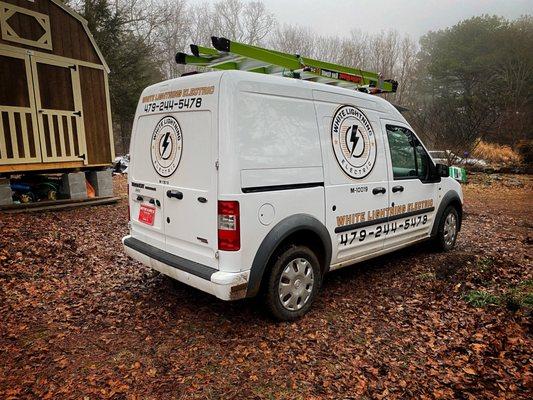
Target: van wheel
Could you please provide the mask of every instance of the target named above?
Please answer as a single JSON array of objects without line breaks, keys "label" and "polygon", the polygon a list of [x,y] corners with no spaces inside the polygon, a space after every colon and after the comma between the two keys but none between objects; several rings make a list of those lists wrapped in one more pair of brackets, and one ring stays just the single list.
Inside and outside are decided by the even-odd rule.
[{"label": "van wheel", "polygon": [[439,222],[439,225],[435,242],[437,249],[441,251],[448,251],[452,249],[455,245],[457,237],[459,222],[459,217],[456,209],[452,206],[448,206],[445,210]]},{"label": "van wheel", "polygon": [[267,308],[276,319],[284,321],[292,321],[302,316],[309,310],[319,291],[322,279],[320,267],[317,257],[310,249],[304,246],[296,246],[292,245],[277,256],[270,270],[270,274],[267,278],[264,295]]}]

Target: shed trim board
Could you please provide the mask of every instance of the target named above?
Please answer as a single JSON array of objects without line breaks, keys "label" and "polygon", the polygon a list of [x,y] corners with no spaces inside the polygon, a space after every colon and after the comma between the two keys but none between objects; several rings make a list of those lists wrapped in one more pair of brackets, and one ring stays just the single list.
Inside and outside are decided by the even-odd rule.
[{"label": "shed trim board", "polygon": [[[38,162],[42,161],[39,145],[38,136],[35,98],[33,94],[33,78],[31,70],[31,62],[29,57],[25,54],[9,49],[0,48],[0,55],[4,55],[8,57],[24,60],[29,107],[0,105],[0,165],[5,164],[18,164]],[[17,130],[15,124],[17,118],[21,123],[21,138],[23,145],[20,150],[18,145]],[[12,158],[7,158],[7,145],[6,141],[7,135],[9,135],[11,144]],[[28,130],[27,119],[28,115],[30,116],[31,126],[31,133],[29,130],[27,135],[22,134],[24,125]],[[30,143],[30,132],[33,139],[33,144],[36,154],[32,157],[29,151]],[[6,132],[4,126],[8,127],[9,132]]]},{"label": "shed trim board", "polygon": [[80,161],[60,162],[37,163],[21,164],[17,165],[13,164],[7,165],[0,165],[0,173],[16,173],[20,172],[20,167],[22,167],[24,171],[28,172],[31,171],[58,171],[68,169],[76,170],[79,169],[87,170],[95,168],[96,169],[104,168],[109,166],[109,164],[92,164],[86,167],[81,159]]},{"label": "shed trim board", "polygon": [[[60,161],[75,161],[83,157],[84,164],[87,164],[87,154],[85,132],[83,120],[81,90],[79,80],[79,68],[71,68],[72,62],[68,63],[63,61],[54,61],[50,58],[42,58],[38,56],[30,56],[31,58],[35,97],[38,116],[39,131],[41,140],[41,154],[43,161],[47,162]],[[38,68],[37,64],[56,66],[60,68],[68,69],[70,73],[74,106],[74,110],[48,109],[43,106],[40,90]],[[50,140],[50,153],[46,147],[46,142],[45,132],[48,131]],[[48,129],[46,129],[44,118],[46,115],[47,119]],[[67,124],[67,132],[64,131],[64,124],[65,120]],[[68,137],[69,150],[67,149],[65,142]],[[59,147],[56,141],[56,136],[60,140]],[[78,154],[75,154],[74,147],[78,148]],[[56,121],[58,130],[54,129]],[[74,136],[74,127],[76,134],[76,139]],[[79,112],[81,115],[74,115]]]},{"label": "shed trim board", "polygon": [[109,132],[109,136],[111,155],[111,160],[115,160],[114,139],[112,127],[112,116],[110,102],[110,96],[108,79],[108,75],[106,72],[104,75],[104,83],[106,99],[107,107],[108,122]]},{"label": "shed trim board", "polygon": [[88,67],[102,70],[108,72],[104,66],[100,64],[92,63],[87,61],[69,58],[53,54],[41,52],[37,50],[32,50],[24,48],[16,47],[11,46],[0,43],[0,51],[9,51],[14,53],[34,55],[44,59],[48,58],[53,61],[61,61],[66,62],[73,63],[80,66],[84,66]]}]

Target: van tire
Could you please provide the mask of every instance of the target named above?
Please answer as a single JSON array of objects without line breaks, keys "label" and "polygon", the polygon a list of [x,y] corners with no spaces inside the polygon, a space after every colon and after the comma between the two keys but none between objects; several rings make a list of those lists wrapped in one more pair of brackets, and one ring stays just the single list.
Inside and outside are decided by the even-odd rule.
[{"label": "van tire", "polygon": [[[454,248],[457,238],[457,236],[461,222],[459,219],[459,214],[454,206],[450,205],[444,211],[440,220],[435,239],[435,246],[436,250],[444,252],[449,251]],[[450,237],[450,224],[453,223],[454,230],[453,237]]]},{"label": "van tire", "polygon": [[[273,258],[265,283],[263,293],[263,297],[265,305],[270,314],[276,319],[282,321],[293,321],[303,316],[311,307],[319,292],[322,281],[322,275],[319,261],[314,252],[305,246],[290,245],[281,250]],[[287,292],[286,303],[289,306],[284,306],[281,299],[281,292],[282,278],[287,287]],[[310,275],[312,275],[312,282],[310,283]],[[293,268],[290,269],[291,264]]]}]

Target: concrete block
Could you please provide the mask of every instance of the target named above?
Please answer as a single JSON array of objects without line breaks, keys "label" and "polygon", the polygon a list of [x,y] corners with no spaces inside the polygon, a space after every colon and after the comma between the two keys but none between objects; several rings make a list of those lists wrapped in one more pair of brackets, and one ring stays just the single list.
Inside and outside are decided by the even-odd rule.
[{"label": "concrete block", "polygon": [[85,173],[83,172],[76,172],[74,173],[66,173],[62,175],[60,190],[61,195],[71,199],[83,199],[87,198],[86,182]]},{"label": "concrete block", "polygon": [[13,204],[12,195],[12,191],[9,185],[9,181],[8,180],[7,184],[1,184],[0,187],[0,206]]},{"label": "concrete block", "polygon": [[95,190],[97,197],[109,197],[113,196],[113,184],[111,170],[104,170],[100,171],[90,171],[86,172],[86,176],[88,181],[92,185]]}]

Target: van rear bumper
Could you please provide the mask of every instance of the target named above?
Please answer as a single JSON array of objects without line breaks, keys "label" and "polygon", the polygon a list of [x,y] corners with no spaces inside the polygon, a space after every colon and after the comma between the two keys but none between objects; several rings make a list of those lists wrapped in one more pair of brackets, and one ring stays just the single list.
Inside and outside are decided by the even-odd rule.
[{"label": "van rear bumper", "polygon": [[249,271],[233,273],[220,271],[211,267],[191,261],[167,252],[139,240],[128,235],[122,239],[125,252],[131,257],[140,262],[158,271],[179,281],[211,294],[223,300],[236,300],[246,297],[247,288],[249,276]]}]

